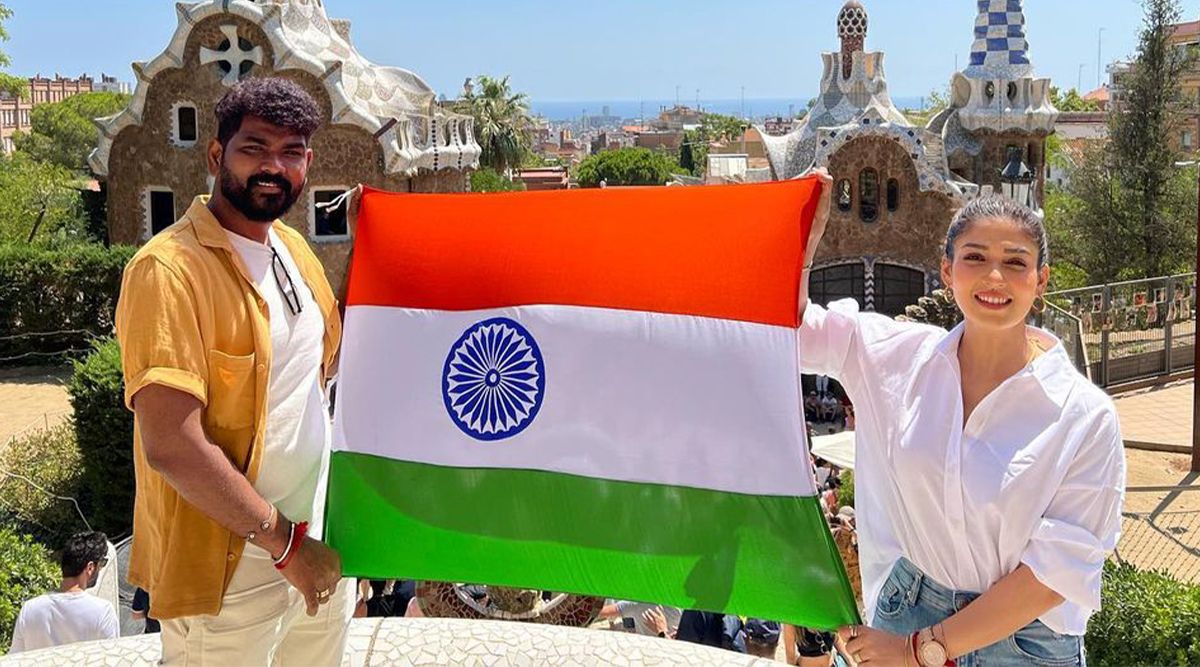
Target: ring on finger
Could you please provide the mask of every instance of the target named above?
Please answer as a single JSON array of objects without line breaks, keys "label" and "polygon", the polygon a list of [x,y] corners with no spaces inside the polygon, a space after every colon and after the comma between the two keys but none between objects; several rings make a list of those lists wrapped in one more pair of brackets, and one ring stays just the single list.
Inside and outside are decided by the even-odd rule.
[{"label": "ring on finger", "polygon": [[850,625],[850,636],[852,639],[858,637],[859,631],[859,625]]},{"label": "ring on finger", "polygon": [[331,591],[327,588],[317,592],[316,596],[319,602],[324,602],[328,600],[331,595]]}]

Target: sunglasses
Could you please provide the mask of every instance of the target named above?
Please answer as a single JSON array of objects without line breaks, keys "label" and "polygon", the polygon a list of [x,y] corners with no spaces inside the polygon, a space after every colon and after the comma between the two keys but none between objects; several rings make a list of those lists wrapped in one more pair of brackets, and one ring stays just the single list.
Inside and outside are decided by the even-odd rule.
[{"label": "sunglasses", "polygon": [[302,313],[302,302],[295,283],[289,273],[281,257],[272,245],[271,247],[272,257],[272,271],[278,287],[289,310],[294,317]]}]

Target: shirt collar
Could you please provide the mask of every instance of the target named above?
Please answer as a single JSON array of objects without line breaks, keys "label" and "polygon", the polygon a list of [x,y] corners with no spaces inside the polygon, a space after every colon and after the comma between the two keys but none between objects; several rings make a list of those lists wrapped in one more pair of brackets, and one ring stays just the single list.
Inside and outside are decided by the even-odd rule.
[{"label": "shirt collar", "polygon": [[[198,239],[201,244],[209,247],[222,248],[232,252],[233,247],[226,231],[208,207],[209,195],[199,195],[194,198],[186,213],[187,218],[192,221]],[[272,224],[272,229],[281,224],[277,219]]]},{"label": "shirt collar", "polygon": [[[1040,338],[1048,349],[1013,377],[1031,379],[1036,383],[1042,394],[1059,408],[1063,407],[1074,383],[1075,368],[1061,341],[1049,331],[1033,326],[1027,326],[1027,334]],[[939,339],[934,349],[934,353],[943,357],[959,372],[957,350],[965,328],[965,323],[961,322]]]}]

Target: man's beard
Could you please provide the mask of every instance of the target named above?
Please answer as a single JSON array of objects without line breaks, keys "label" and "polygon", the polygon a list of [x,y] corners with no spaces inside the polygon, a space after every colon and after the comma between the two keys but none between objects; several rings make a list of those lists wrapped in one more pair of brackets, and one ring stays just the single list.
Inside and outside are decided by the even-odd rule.
[{"label": "man's beard", "polygon": [[[237,178],[222,164],[220,175],[220,187],[222,195],[243,215],[251,221],[267,223],[275,221],[287,212],[298,198],[303,186],[293,191],[291,183],[281,176],[275,176],[267,174],[260,174],[250,177],[245,184],[240,183]],[[279,194],[255,197],[253,187],[259,184],[273,184],[278,186],[280,190]]]}]

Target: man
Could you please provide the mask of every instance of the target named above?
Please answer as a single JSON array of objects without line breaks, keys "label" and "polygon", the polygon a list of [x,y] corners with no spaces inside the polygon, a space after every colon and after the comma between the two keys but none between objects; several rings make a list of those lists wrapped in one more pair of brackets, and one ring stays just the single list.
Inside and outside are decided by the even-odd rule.
[{"label": "man", "polygon": [[136,415],[134,447],[137,487],[129,581],[149,591],[152,615],[161,621],[164,664],[339,665],[355,600],[355,583],[341,580],[340,556],[319,541],[322,478],[328,459],[330,429],[324,387],[333,370],[341,332],[336,302],[321,265],[300,234],[276,220],[301,196],[313,154],[308,142],[322,119],[317,104],[300,86],[286,79],[249,79],[234,86],[216,106],[217,136],[206,149],[208,168],[215,180],[212,197],[197,197],[179,222],[160,233],[137,253],[125,270],[116,321],[126,383],[126,404]]},{"label": "man", "polygon": [[745,653],[742,643],[743,623],[737,615],[691,610],[687,610],[682,613],[675,639]]},{"label": "man", "polygon": [[22,607],[14,627],[10,652],[17,653],[78,642],[118,638],[119,624],[112,604],[85,591],[96,584],[100,572],[107,562],[107,539],[104,533],[89,532],[73,535],[64,545],[60,559],[62,581],[58,591],[44,594],[26,602]]}]

